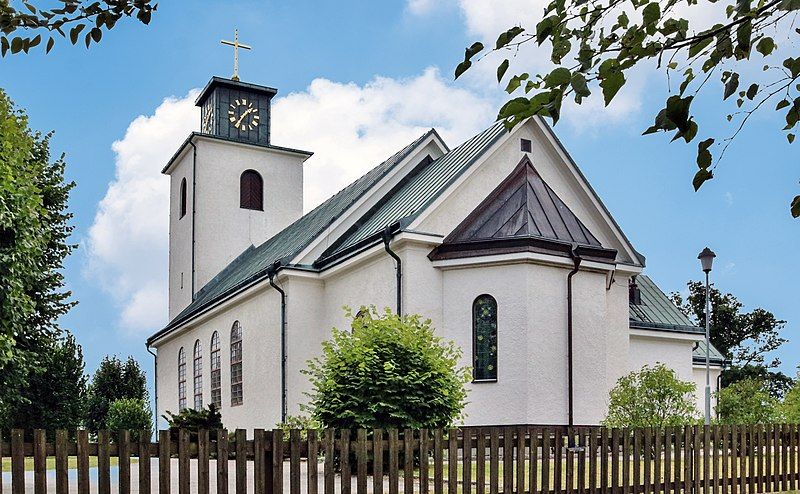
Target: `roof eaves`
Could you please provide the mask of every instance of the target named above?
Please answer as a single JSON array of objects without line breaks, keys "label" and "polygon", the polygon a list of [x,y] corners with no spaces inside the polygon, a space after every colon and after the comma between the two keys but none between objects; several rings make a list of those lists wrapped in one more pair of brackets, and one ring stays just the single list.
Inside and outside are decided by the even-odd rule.
[{"label": "roof eaves", "polygon": [[689,334],[703,334],[704,330],[701,328],[693,326],[689,326],[642,321],[630,320],[629,323],[631,329],[636,329],[655,330]]},{"label": "roof eaves", "polygon": [[173,164],[183,152],[187,146],[195,137],[204,138],[239,144],[293,154],[310,157],[314,154],[313,152],[269,144],[261,144],[243,141],[205,133],[193,131],[183,142],[178,149],[172,156],[164,167],[162,168],[161,173],[166,174]]}]

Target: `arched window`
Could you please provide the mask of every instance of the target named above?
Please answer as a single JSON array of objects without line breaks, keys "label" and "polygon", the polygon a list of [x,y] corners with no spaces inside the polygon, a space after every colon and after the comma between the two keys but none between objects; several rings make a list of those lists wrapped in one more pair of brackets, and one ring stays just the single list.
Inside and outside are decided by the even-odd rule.
[{"label": "arched window", "polygon": [[243,404],[243,382],[242,359],[242,340],[243,332],[240,324],[237,320],[231,329],[230,348],[231,355],[230,359],[231,363],[231,407]]},{"label": "arched window", "polygon": [[202,348],[200,340],[196,340],[194,347],[193,367],[194,389],[194,407],[197,411],[203,408],[203,399],[202,390],[203,386],[202,377]]},{"label": "arched window", "polygon": [[477,297],[474,302],[472,311],[473,321],[473,376],[475,381],[497,381],[497,356],[498,352],[497,339],[497,302],[492,296],[484,294]]},{"label": "arched window", "polygon": [[182,346],[179,351],[178,358],[178,405],[179,411],[185,409],[187,404],[186,399],[186,361],[184,348]]},{"label": "arched window", "polygon": [[263,211],[263,180],[260,174],[253,170],[245,170],[240,177],[240,208]]},{"label": "arched window", "polygon": [[187,183],[184,177],[181,182],[180,189],[180,211],[179,218],[184,217],[187,211]]},{"label": "arched window", "polygon": [[217,409],[221,409],[221,367],[220,344],[219,334],[215,331],[212,335],[210,349],[211,371],[211,401]]}]

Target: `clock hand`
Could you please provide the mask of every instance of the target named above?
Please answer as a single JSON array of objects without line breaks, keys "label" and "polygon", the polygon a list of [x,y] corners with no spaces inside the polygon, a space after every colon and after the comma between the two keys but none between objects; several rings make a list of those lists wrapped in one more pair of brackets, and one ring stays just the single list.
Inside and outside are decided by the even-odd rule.
[{"label": "clock hand", "polygon": [[238,127],[242,121],[247,115],[253,111],[252,107],[243,113],[236,123],[235,126]]}]

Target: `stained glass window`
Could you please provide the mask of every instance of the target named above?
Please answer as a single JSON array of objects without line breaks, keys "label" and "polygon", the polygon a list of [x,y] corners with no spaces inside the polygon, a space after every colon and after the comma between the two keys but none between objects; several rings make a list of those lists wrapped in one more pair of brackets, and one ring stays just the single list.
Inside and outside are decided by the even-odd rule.
[{"label": "stained glass window", "polygon": [[185,352],[183,347],[181,347],[178,356],[178,390],[179,410],[182,410],[186,408],[186,365]]},{"label": "stained glass window", "polygon": [[216,331],[212,334],[210,349],[211,371],[211,402],[215,405],[217,409],[221,409],[221,367],[220,344],[219,335]]},{"label": "stained glass window", "polygon": [[243,402],[243,382],[242,359],[242,340],[243,332],[240,323],[236,321],[231,330],[231,345],[230,349],[231,353],[231,406],[241,405]]},{"label": "stained glass window", "polygon": [[202,390],[203,386],[202,371],[202,349],[201,342],[197,340],[194,346],[193,371],[194,385],[194,409],[199,410],[203,408],[203,397]]},{"label": "stained glass window", "polygon": [[497,380],[497,302],[491,295],[481,295],[474,300],[473,307],[473,357],[474,363],[473,376],[475,381]]}]

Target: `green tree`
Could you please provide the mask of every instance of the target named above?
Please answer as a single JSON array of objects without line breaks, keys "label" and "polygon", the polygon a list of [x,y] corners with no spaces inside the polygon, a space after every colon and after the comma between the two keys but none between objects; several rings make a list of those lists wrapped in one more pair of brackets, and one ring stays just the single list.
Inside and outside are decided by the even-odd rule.
[{"label": "green tree", "polygon": [[146,432],[148,436],[152,433],[152,427],[153,423],[152,414],[149,404],[145,400],[124,398],[115,400],[110,404],[106,419],[106,426],[116,437],[121,430]]},{"label": "green tree", "polygon": [[104,0],[100,1],[76,0],[59,0],[59,8],[45,9],[36,7],[37,2],[27,0],[21,1],[23,8],[14,7],[9,0],[0,0],[0,56],[4,56],[8,53],[26,53],[38,46],[46,39],[45,50],[48,54],[54,46],[57,37],[68,38],[73,45],[82,40],[88,48],[92,42],[99,43],[103,35],[103,29],[110,30],[124,17],[135,18],[143,24],[149,24],[152,14],[157,8],[157,4],[149,0]]},{"label": "green tree", "polygon": [[800,373],[799,371],[789,391],[785,395],[784,399],[779,408],[781,414],[784,420],[790,423],[800,423]]},{"label": "green tree", "polygon": [[72,335],[68,334],[61,338],[41,340],[33,355],[36,362],[35,366],[27,367],[30,372],[25,378],[25,385],[16,389],[16,399],[8,401],[2,412],[2,429],[15,428],[23,428],[29,431],[35,428],[47,429],[50,434],[56,429],[65,429],[73,431],[83,424],[86,398],[86,380],[82,350]]},{"label": "green tree", "polygon": [[[56,386],[79,398],[84,384],[82,355],[80,348],[66,331],[59,327],[57,320],[75,304],[69,300],[70,292],[64,289],[63,262],[74,246],[67,242],[72,229],[66,203],[74,183],[64,181],[65,162],[63,156],[51,163],[49,144],[51,135],[30,131],[27,116],[16,108],[4,92],[0,89],[0,427],[23,425],[42,427],[52,424],[74,424],[74,403],[69,399],[52,401],[54,407],[46,414],[32,400],[47,399],[47,395]],[[54,356],[65,359],[65,368],[61,369]]]},{"label": "green tree", "polygon": [[778,400],[771,396],[764,383],[756,379],[745,379],[732,384],[718,392],[716,410],[720,423],[727,424],[758,424],[769,423],[777,421],[779,416],[778,409]]},{"label": "green tree", "polygon": [[640,371],[631,373],[620,378],[610,393],[609,407],[603,425],[610,427],[641,427],[677,425],[687,424],[695,421],[698,414],[694,401],[695,383],[680,380],[674,370],[659,363],[652,367],[645,365]]},{"label": "green tree", "polygon": [[310,408],[313,417],[326,427],[343,428],[437,428],[449,426],[461,417],[467,394],[464,384],[469,380],[469,368],[459,367],[461,351],[452,343],[435,336],[429,320],[424,320],[418,315],[396,316],[388,307],[382,315],[374,307],[362,308],[355,317],[348,308],[347,315],[351,320],[351,331],[341,331],[334,328],[331,340],[323,343],[322,356],[309,362],[308,375],[312,385]]},{"label": "green tree", "polygon": [[[793,143],[800,116],[800,60],[795,45],[799,32],[793,22],[800,5],[799,0],[786,0],[697,2],[690,0],[549,0],[542,15],[539,11],[520,12],[520,21],[533,20],[530,24],[513,26],[499,35],[494,46],[487,48],[478,41],[466,49],[464,60],[456,67],[455,76],[459,76],[471,67],[474,59],[490,51],[502,53],[497,69],[498,83],[505,81],[506,90],[512,97],[499,111],[498,118],[511,127],[532,115],[548,117],[557,123],[566,97],[580,105],[600,92],[607,107],[624,85],[630,72],[654,67],[664,72],[671,84],[664,105],[644,134],[661,132],[671,134],[672,141],[697,142],[696,173],[693,180],[695,191],[713,176],[714,170],[730,144],[755,112],[772,108],[779,114],[788,142]],[[733,127],[721,138],[701,128],[694,110],[709,91],[713,98],[732,99],[726,117]],[[507,74],[510,59],[529,51],[519,49],[527,44],[543,46],[549,52],[551,65],[537,74],[531,67],[543,59],[541,52],[521,62],[514,75]],[[800,194],[790,201],[790,212],[795,217],[800,217]],[[745,69],[749,60],[763,71]],[[719,84],[708,84],[708,80],[719,80]],[[777,50],[779,44],[788,49]]]},{"label": "green tree", "polygon": [[136,360],[129,356],[124,363],[117,356],[110,357],[106,355],[94,375],[88,390],[86,426],[90,431],[97,431],[108,427],[107,417],[110,406],[115,400],[126,399],[138,400],[149,403],[145,374]]},{"label": "green tree", "polygon": [[[762,308],[756,308],[750,311],[744,311],[742,303],[731,293],[723,293],[712,285],[709,294],[711,309],[710,334],[711,343],[732,363],[731,367],[722,372],[722,385],[727,386],[743,379],[756,379],[765,382],[773,397],[780,398],[791,384],[791,378],[780,372],[775,370],[781,363],[778,358],[767,359],[769,355],[787,341],[781,334],[786,322],[778,319],[770,312]],[[685,300],[679,292],[672,293],[671,298],[680,309],[698,326],[705,327],[705,283],[698,281],[688,281],[687,286],[689,294]]]}]

